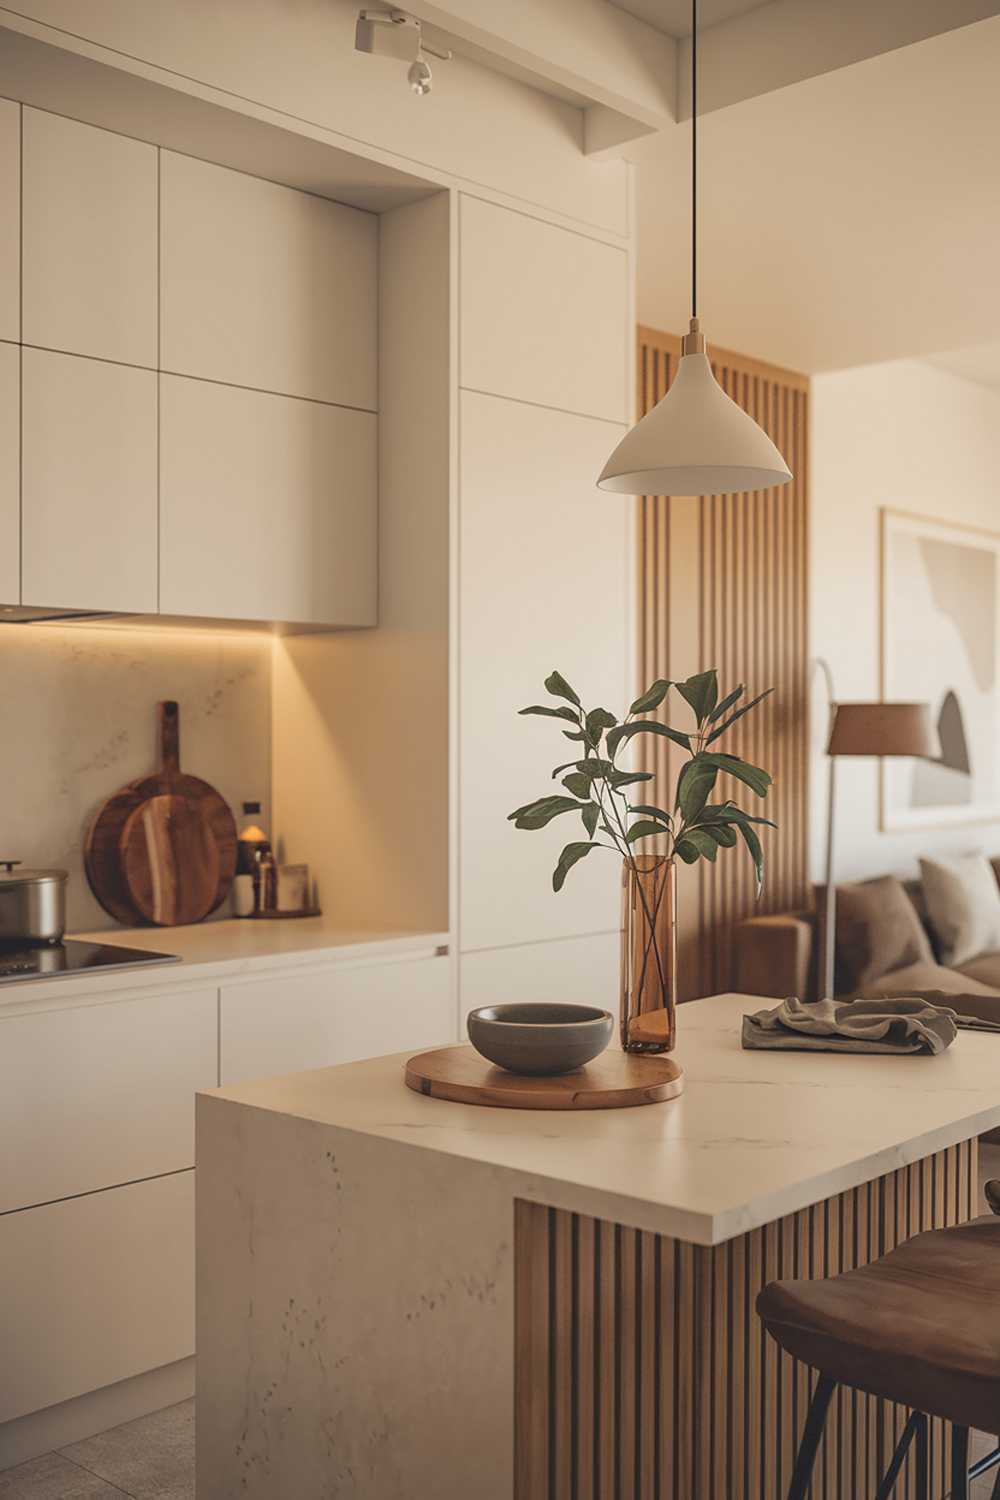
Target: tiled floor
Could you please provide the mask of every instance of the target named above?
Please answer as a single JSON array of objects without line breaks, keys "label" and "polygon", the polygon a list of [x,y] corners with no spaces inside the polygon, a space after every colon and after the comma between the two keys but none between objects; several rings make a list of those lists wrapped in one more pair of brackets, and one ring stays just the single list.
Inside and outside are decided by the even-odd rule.
[{"label": "tiled floor", "polygon": [[110,1430],[53,1453],[0,1473],[0,1500],[119,1500],[123,1495],[133,1500],[194,1500],[194,1403],[190,1400]]}]

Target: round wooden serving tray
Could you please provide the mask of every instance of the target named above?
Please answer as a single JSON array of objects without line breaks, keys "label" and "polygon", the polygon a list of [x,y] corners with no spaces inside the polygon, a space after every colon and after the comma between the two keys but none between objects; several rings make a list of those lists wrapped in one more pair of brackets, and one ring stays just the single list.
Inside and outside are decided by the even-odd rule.
[{"label": "round wooden serving tray", "polygon": [[612,1048],[581,1069],[571,1073],[545,1077],[512,1074],[491,1064],[468,1044],[437,1049],[409,1059],[404,1070],[407,1087],[428,1096],[467,1104],[533,1110],[587,1110],[620,1108],[657,1103],[677,1097],[683,1091],[683,1071],[678,1063],[664,1056],[628,1054]]}]

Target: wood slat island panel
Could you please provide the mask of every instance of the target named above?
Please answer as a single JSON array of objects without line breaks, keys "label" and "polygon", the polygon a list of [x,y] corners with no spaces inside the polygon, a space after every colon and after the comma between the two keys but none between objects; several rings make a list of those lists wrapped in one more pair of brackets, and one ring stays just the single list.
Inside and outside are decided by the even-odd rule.
[{"label": "wood slat island panel", "polygon": [[[515,1412],[516,1500],[774,1500],[785,1492],[816,1376],[764,1337],[755,1309],[757,1294],[770,1279],[829,1276],[867,1263],[920,1231],[963,1223],[977,1211],[977,1142],[966,1141],[719,1245],[700,1246],[519,1199],[515,1205]],[[812,1500],[872,1495],[905,1419],[905,1410],[856,1392],[840,1390],[831,1411],[811,1490]],[[931,1423],[933,1495],[947,1493],[948,1436],[942,1423]],[[914,1495],[911,1452],[896,1492],[905,1500]]]}]

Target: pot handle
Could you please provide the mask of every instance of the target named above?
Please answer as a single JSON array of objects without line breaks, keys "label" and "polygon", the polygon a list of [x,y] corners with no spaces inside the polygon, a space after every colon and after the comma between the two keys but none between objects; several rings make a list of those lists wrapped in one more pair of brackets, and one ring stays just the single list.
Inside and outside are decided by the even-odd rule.
[{"label": "pot handle", "polygon": [[177,775],[180,769],[179,756],[180,752],[179,741],[179,704],[175,701],[170,700],[159,703],[159,725],[161,760],[161,771]]},{"label": "pot handle", "polygon": [[0,868],[3,868],[8,873],[12,873],[14,869],[22,864],[22,861],[18,860],[6,860],[0,859]]}]

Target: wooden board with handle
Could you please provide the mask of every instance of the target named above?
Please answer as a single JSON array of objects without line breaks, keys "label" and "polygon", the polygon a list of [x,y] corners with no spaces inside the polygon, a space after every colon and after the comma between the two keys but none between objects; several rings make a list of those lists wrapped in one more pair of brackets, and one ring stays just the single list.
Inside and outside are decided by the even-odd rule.
[{"label": "wooden board with handle", "polygon": [[228,894],[236,868],[237,834],[232,812],[220,794],[206,782],[180,770],[179,705],[171,700],[158,705],[161,770],[126,785],[100,808],[85,843],[85,869],[93,892],[104,908],[121,922],[172,925],[199,921],[216,909]]}]

